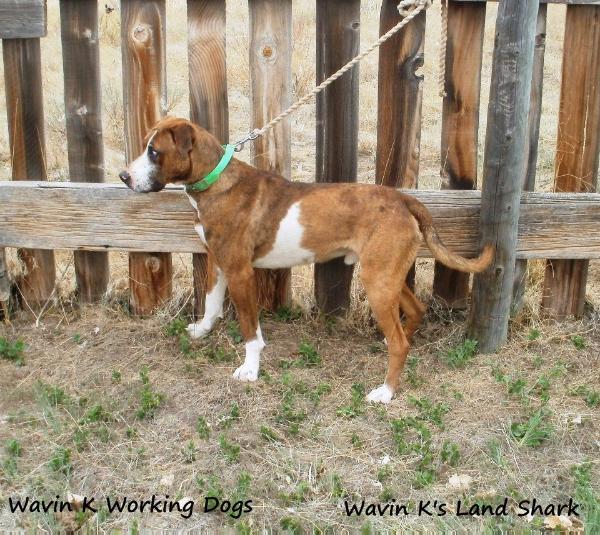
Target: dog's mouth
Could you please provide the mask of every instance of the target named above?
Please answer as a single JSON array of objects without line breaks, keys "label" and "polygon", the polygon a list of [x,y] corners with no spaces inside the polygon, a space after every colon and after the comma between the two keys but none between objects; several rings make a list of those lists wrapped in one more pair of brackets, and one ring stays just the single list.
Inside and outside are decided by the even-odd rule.
[{"label": "dog's mouth", "polygon": [[163,183],[150,177],[143,181],[135,180],[127,170],[125,170],[118,174],[121,180],[128,188],[137,193],[148,193],[161,191],[166,186]]}]

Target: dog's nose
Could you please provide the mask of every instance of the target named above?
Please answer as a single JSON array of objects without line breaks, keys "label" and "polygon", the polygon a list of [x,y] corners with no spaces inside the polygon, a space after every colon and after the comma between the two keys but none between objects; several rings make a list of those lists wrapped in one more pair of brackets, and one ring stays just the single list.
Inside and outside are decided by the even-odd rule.
[{"label": "dog's nose", "polygon": [[120,179],[126,184],[130,181],[131,177],[129,173],[127,171],[123,171],[119,173],[119,175]]}]

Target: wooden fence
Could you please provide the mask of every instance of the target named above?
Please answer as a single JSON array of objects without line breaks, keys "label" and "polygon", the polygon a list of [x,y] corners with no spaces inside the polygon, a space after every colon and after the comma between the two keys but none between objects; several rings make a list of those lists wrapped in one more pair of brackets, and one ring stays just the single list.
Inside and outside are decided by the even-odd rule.
[{"label": "wooden fence", "polygon": [[[483,300],[482,291],[518,307],[523,291],[527,258],[548,258],[542,300],[545,313],[557,317],[583,313],[588,259],[600,257],[600,196],[595,195],[600,145],[600,0],[553,0],[567,5],[555,178],[556,194],[524,194],[519,202],[519,190],[534,191],[543,76],[546,6],[533,1],[501,0],[497,30],[502,32],[495,49],[492,88],[488,124],[484,173],[489,189],[497,176],[506,177],[509,197],[495,197],[484,188],[482,201],[477,191],[477,152],[486,1],[448,0],[448,42],[440,151],[444,192],[417,192],[435,214],[444,239],[459,252],[474,254],[479,246],[479,207],[484,234],[498,228],[503,241],[491,272],[475,285],[475,299]],[[205,258],[188,222],[191,212],[180,190],[170,190],[161,194],[161,227],[145,228],[144,215],[156,210],[155,196],[136,196],[119,186],[83,185],[74,182],[104,182],[97,0],[60,0],[69,168],[72,184],[40,184],[46,178],[40,54],[40,39],[46,35],[45,0],[0,0],[0,36],[2,40],[13,180],[38,181],[29,183],[0,183],[0,247],[16,247],[27,269],[16,285],[29,306],[41,306],[51,295],[55,282],[54,249],[74,249],[78,293],[82,301],[95,302],[105,293],[109,278],[107,250],[129,250],[131,304],[134,314],[147,314],[171,295],[172,252],[193,252],[196,313],[202,312],[205,281]],[[416,72],[422,65],[427,13],[423,13],[380,48],[376,176],[379,184],[415,189],[418,184],[423,78]],[[166,67],[165,0],[121,0],[124,114],[127,160],[141,151],[143,137],[151,125],[165,113]],[[228,130],[225,0],[187,0],[190,118],[227,142]],[[252,127],[259,127],[292,102],[292,0],[248,0],[250,33],[249,58],[252,93]],[[320,182],[357,181],[359,66],[355,67],[317,97],[316,180]],[[317,82],[327,77],[359,51],[360,0],[317,0]],[[343,311],[348,305],[352,268],[336,260],[315,268],[316,303],[326,312]],[[290,176],[291,129],[285,121],[253,145],[254,165]],[[434,293],[453,307],[464,307],[468,296],[469,276],[435,265]],[[262,305],[274,309],[289,300],[289,271],[262,272]],[[381,33],[398,22],[397,0],[383,0],[380,18]],[[509,165],[497,157],[503,142],[515,133],[522,142]],[[526,58],[512,75],[499,67],[514,48]],[[0,248],[0,301],[6,299],[8,279],[4,260],[4,249]],[[511,87],[518,90],[510,107],[501,111],[502,92]],[[514,208],[513,214],[494,213],[489,198]],[[514,29],[510,9],[521,9],[523,28]],[[514,278],[507,291],[506,274]],[[177,241],[169,238],[177,225]]]}]

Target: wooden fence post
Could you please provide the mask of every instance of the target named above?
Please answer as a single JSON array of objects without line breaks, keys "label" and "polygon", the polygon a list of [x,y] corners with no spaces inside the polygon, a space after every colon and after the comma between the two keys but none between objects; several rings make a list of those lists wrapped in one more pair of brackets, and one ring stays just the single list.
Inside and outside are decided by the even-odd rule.
[{"label": "wooden fence post", "polygon": [[8,270],[6,262],[6,255],[4,247],[0,247],[0,320],[4,320],[8,319],[9,313],[10,287],[10,282]]},{"label": "wooden fence post", "polygon": [[[449,0],[448,5],[447,45],[445,63],[445,95],[443,99],[442,131],[441,138],[441,165],[442,189],[470,190],[476,188],[478,163],[478,137],[483,43],[486,9],[486,2],[461,2]],[[451,269],[440,263],[435,262],[433,289],[435,295],[452,308],[459,309],[467,308],[470,275]]]},{"label": "wooden fence post", "polygon": [[[125,117],[126,156],[128,162],[136,158],[144,149],[143,139],[154,123],[164,116],[164,109],[166,101],[165,42],[165,0],[121,0],[121,13],[123,85]],[[131,302],[132,312],[137,315],[145,315],[150,313],[170,297],[172,288],[172,266],[171,255],[167,253],[130,253],[129,258]]]},{"label": "wooden fence post", "polygon": [[[3,39],[3,54],[6,91],[6,104],[11,155],[12,175],[13,180],[46,180],[45,144],[42,88],[40,38],[14,39]],[[18,278],[17,283],[22,298],[31,309],[41,308],[51,296],[55,285],[55,271],[54,252],[50,250],[20,249],[18,253],[25,269],[24,274]]]},{"label": "wooden fence post", "polygon": [[[316,182],[356,181],[357,171],[359,67],[356,65],[316,97]],[[321,82],[358,54],[360,41],[360,0],[317,0],[316,35],[316,71],[317,83]],[[341,258],[315,265],[315,294],[318,307],[324,312],[338,314],[344,312],[349,306],[353,266],[347,266]]]},{"label": "wooden fence post", "polygon": [[[423,66],[426,14],[423,10],[402,30],[380,47],[379,52],[377,149],[376,164],[376,180],[378,184],[395,187],[416,188],[418,184],[420,149],[423,76],[417,74],[417,70]],[[396,0],[384,0],[381,7],[380,24],[380,34],[384,33],[401,20]],[[406,278],[410,286],[414,286],[414,265]]]},{"label": "wooden fence post", "polygon": [[[249,0],[250,26],[250,67],[252,91],[252,128],[261,127],[291,104],[292,79],[291,71],[292,31],[292,0]],[[253,164],[258,168],[272,171],[290,179],[291,173],[291,134],[289,120],[284,120],[264,136],[259,138],[252,143]],[[260,305],[268,310],[275,310],[288,302],[290,298],[290,269],[285,269],[264,271],[257,269],[257,277]]]},{"label": "wooden fence post", "polygon": [[[527,169],[524,176],[523,191],[534,191],[535,187],[536,170],[538,150],[539,132],[542,107],[543,78],[547,13],[547,3],[540,3],[537,18],[533,67],[533,73],[530,98],[530,107],[528,121]],[[527,266],[527,260],[517,259],[515,266],[515,273],[511,311],[513,315],[519,312],[522,308],[524,293],[526,288]]]},{"label": "wooden fence post", "polygon": [[[561,192],[571,191],[580,192],[590,192],[596,190],[600,144],[600,6],[568,5],[565,28],[558,135],[555,170],[555,190]],[[560,318],[572,315],[581,316],[584,310],[588,265],[588,260],[548,260],[546,267],[542,303],[543,312],[550,316]]]},{"label": "wooden fence post", "polygon": [[[225,0],[187,0],[189,84],[190,98],[190,119],[213,134],[223,143],[229,142],[229,128],[225,40],[226,20],[226,9]],[[199,318],[203,314],[207,280],[207,254],[193,254],[194,300],[194,315]]]},{"label": "wooden fence post", "polygon": [[[61,18],[61,32],[64,74],[64,94],[70,179],[79,182],[104,182],[103,144],[101,114],[101,94],[98,27],[98,4],[96,0],[60,0]],[[82,302],[95,302],[101,299],[106,292],[109,276],[108,253],[99,251],[74,251],[74,261],[78,295]]]},{"label": "wooden fence post", "polygon": [[484,352],[494,352],[506,341],[515,269],[517,230],[520,208],[520,197],[526,156],[523,149],[527,142],[527,118],[530,104],[535,28],[539,2],[535,0],[505,0],[499,4],[496,26],[491,85],[486,137],[481,213],[482,244],[491,243],[495,249],[495,258],[488,269],[474,277],[473,296],[470,325],[470,336],[479,341],[479,349]]}]

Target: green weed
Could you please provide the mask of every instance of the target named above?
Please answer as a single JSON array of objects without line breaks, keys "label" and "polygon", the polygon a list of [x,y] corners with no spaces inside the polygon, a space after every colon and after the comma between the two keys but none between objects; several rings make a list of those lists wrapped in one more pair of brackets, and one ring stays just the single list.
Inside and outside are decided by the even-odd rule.
[{"label": "green weed", "polygon": [[350,418],[354,418],[364,413],[365,409],[365,389],[363,383],[354,383],[351,388],[351,400],[349,405],[343,406],[337,409],[336,414],[343,417]]},{"label": "green weed", "polygon": [[458,446],[456,443],[446,440],[443,444],[440,453],[440,457],[442,462],[450,466],[455,467],[458,463],[460,459],[460,451]]},{"label": "green weed", "polygon": [[246,471],[241,471],[239,475],[233,495],[233,501],[244,501],[248,497],[248,493],[252,479],[250,474]]},{"label": "green weed", "polygon": [[292,535],[301,535],[304,531],[301,522],[297,519],[290,517],[283,517],[280,521],[280,525],[282,529],[286,532],[290,533]]},{"label": "green weed", "polygon": [[281,441],[280,440],[280,439],[276,432],[271,429],[270,428],[265,426],[261,426],[260,430],[260,434],[262,438],[268,441],[277,442]]},{"label": "green weed", "polygon": [[463,368],[475,356],[478,342],[476,340],[466,339],[457,347],[447,352],[443,359],[446,364],[452,368]]},{"label": "green weed", "polygon": [[10,457],[19,457],[22,455],[23,449],[21,444],[18,440],[14,439],[9,439],[5,445],[5,450],[6,454]]},{"label": "green weed", "polygon": [[71,456],[71,450],[63,447],[58,447],[55,451],[48,464],[50,468],[53,472],[60,473],[66,476],[70,475],[72,471]]},{"label": "green weed", "polygon": [[56,407],[59,405],[67,405],[70,401],[69,396],[60,387],[52,385],[39,381],[36,386],[36,392],[40,400],[51,407]]},{"label": "green weed", "polygon": [[216,476],[210,475],[207,480],[196,476],[196,483],[200,491],[204,496],[209,497],[220,498],[225,495],[222,484]]},{"label": "green weed", "polygon": [[302,503],[306,502],[310,493],[310,488],[309,484],[305,481],[301,481],[292,492],[288,493],[289,494],[284,493],[280,494],[280,498],[285,506],[288,507],[294,504]]},{"label": "green weed", "polygon": [[352,446],[356,448],[362,448],[364,445],[362,441],[359,436],[355,433],[353,432],[350,439]]},{"label": "green weed", "polygon": [[208,440],[210,435],[209,427],[204,417],[202,416],[198,416],[196,424],[196,430],[200,438],[204,440]]},{"label": "green weed", "polygon": [[435,404],[425,397],[419,399],[412,396],[408,396],[409,402],[419,409],[421,418],[433,423],[442,429],[444,428],[443,417],[449,412],[450,407],[444,403],[439,402]]},{"label": "green weed", "polygon": [[585,385],[581,385],[570,391],[571,395],[579,396],[583,399],[587,406],[591,408],[597,407],[600,403],[600,392],[592,390],[589,386]]},{"label": "green weed", "polygon": [[549,439],[553,431],[552,426],[547,423],[548,411],[542,408],[531,415],[527,421],[520,423],[513,423],[510,430],[512,437],[516,440],[519,445],[531,447],[536,447],[541,445]]},{"label": "green weed", "polygon": [[227,462],[231,464],[235,463],[239,459],[240,451],[240,446],[233,442],[228,441],[227,437],[223,433],[219,437],[219,445],[221,449],[221,452],[227,461]]},{"label": "green weed", "polygon": [[190,441],[182,451],[184,463],[189,464],[193,463],[196,459],[196,455],[199,450],[193,441]]},{"label": "green weed", "polygon": [[219,346],[215,347],[209,346],[202,349],[201,355],[211,362],[216,363],[221,363],[232,362],[235,360],[236,356],[235,352],[230,352],[226,351],[223,347]]},{"label": "green weed", "polygon": [[294,307],[282,306],[274,313],[273,317],[276,321],[288,323],[302,318],[302,310],[298,307]]},{"label": "green weed", "polygon": [[588,462],[578,465],[573,466],[571,470],[575,480],[575,501],[581,504],[585,529],[587,533],[600,533],[600,496],[594,490],[592,486],[592,464]]},{"label": "green weed", "polygon": [[297,367],[313,367],[321,363],[321,358],[313,344],[308,341],[304,340],[299,345],[298,351],[300,358],[296,362]]},{"label": "green weed", "polygon": [[187,327],[188,323],[184,320],[180,318],[175,318],[165,326],[165,334],[168,336],[177,336],[183,334],[187,332]]},{"label": "green weed", "polygon": [[419,359],[414,355],[408,357],[406,365],[406,378],[409,385],[415,388],[422,386],[425,381],[422,377],[417,374],[417,367]]},{"label": "green weed", "polygon": [[227,325],[227,333],[231,340],[236,344],[242,343],[244,339],[241,333],[239,325],[237,321],[230,321]]},{"label": "green weed", "polygon": [[147,367],[143,367],[140,371],[140,376],[142,383],[142,388],[140,391],[140,406],[136,413],[136,418],[141,419],[152,418],[164,401],[164,394],[154,391],[150,383]]},{"label": "green weed", "polygon": [[18,366],[22,366],[24,362],[23,354],[25,350],[25,344],[20,338],[14,341],[10,341],[4,337],[0,337],[0,358],[14,362]]},{"label": "green weed", "polygon": [[532,328],[529,333],[527,337],[528,340],[530,341],[534,341],[538,339],[541,335],[541,332],[536,328]]},{"label": "green weed", "polygon": [[240,413],[239,409],[239,405],[235,401],[231,407],[229,413],[224,416],[221,420],[221,426],[224,430],[230,428],[233,423],[234,422],[239,419]]},{"label": "green weed", "polygon": [[586,343],[584,338],[580,335],[575,335],[573,336],[572,336],[571,340],[573,344],[576,349],[581,350],[585,348],[586,347]]},{"label": "green weed", "polygon": [[340,498],[348,495],[348,491],[344,487],[340,476],[335,473],[331,475],[331,493],[332,497],[336,498]]},{"label": "green weed", "polygon": [[500,467],[506,466],[503,458],[502,447],[498,440],[494,439],[488,441],[487,446],[488,453],[493,462]]}]

